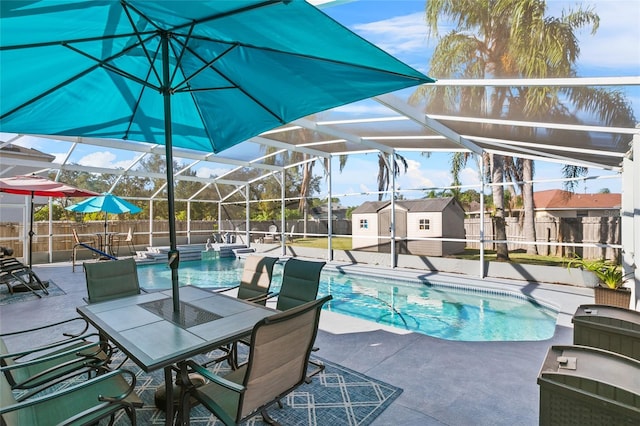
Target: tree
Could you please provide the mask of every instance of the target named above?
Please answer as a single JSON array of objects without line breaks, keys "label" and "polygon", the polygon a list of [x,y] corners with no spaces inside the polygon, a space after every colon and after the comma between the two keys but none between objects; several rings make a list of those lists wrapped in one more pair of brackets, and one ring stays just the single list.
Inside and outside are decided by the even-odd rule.
[{"label": "tree", "polygon": [[[389,190],[391,173],[397,177],[400,173],[403,168],[405,173],[407,173],[408,165],[406,158],[396,152],[393,155],[393,163],[392,167],[389,163],[387,154],[380,152],[378,155],[378,173],[377,177],[378,191],[378,201],[382,201],[384,195],[383,193]],[[339,170],[342,172],[347,163],[348,155],[339,155]]]},{"label": "tree", "polygon": [[[588,27],[593,35],[598,28],[599,17],[590,9],[567,10],[559,17],[546,16],[546,3],[541,0],[501,0],[463,1],[429,0],[426,9],[426,20],[430,33],[437,33],[439,20],[449,18],[458,26],[440,39],[432,58],[430,74],[440,78],[543,78],[575,76],[579,47],[575,33],[579,28]],[[596,117],[607,125],[627,125],[633,123],[633,113],[621,94],[601,89],[561,87],[432,87],[422,86],[412,97],[413,101],[425,100],[429,111],[494,118],[519,119],[526,118],[533,121],[556,121],[560,118],[578,123],[585,114]],[[496,240],[505,237],[503,184],[510,160],[491,152],[484,161],[489,165],[495,209]],[[498,138],[510,137],[516,140],[526,136],[547,139],[572,137],[568,131],[523,128],[507,131],[489,123],[482,127],[482,136]],[[534,235],[533,218],[533,189],[529,186],[534,174],[532,161],[524,158],[521,162],[526,223],[528,235]],[[565,173],[576,176],[584,173],[586,168],[578,166],[566,166]],[[498,244],[496,248],[500,259],[509,259],[506,244]],[[458,161],[466,161],[462,155]]]}]

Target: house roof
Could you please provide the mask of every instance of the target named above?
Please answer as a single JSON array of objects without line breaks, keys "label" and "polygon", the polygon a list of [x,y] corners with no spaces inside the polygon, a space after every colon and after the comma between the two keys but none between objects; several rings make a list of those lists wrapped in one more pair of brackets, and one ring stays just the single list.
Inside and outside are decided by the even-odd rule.
[{"label": "house roof", "polygon": [[27,159],[33,159],[41,161],[51,162],[55,160],[55,156],[50,154],[44,153],[38,150],[17,145],[11,144],[10,143],[0,147],[0,157],[9,156],[22,158]]},{"label": "house roof", "polygon": [[568,191],[560,190],[547,190],[545,191],[538,191],[534,193],[534,205],[537,210],[572,209],[616,209],[621,207],[621,194],[617,193],[606,193],[586,194],[572,193]]},{"label": "house roof", "polygon": [[[445,210],[450,204],[455,203],[454,197],[443,197],[441,198],[431,198],[411,200],[396,200],[396,206],[404,209],[410,212],[440,212]],[[353,210],[352,214],[375,213],[391,204],[391,201],[368,201]]]}]

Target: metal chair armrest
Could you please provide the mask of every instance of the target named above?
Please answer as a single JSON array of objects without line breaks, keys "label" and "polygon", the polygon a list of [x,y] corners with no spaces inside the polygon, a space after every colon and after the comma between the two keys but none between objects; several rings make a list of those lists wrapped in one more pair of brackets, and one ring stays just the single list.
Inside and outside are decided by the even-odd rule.
[{"label": "metal chair armrest", "polygon": [[[114,396],[107,396],[99,395],[98,400],[113,402],[121,401],[128,397],[135,389],[136,377],[134,373],[128,370],[121,369],[112,371],[105,368],[101,368],[102,373],[95,377],[75,385],[38,397],[30,399],[6,406],[0,408],[0,415],[44,402],[52,400],[88,387],[102,381],[108,380],[119,375],[123,376],[128,374],[129,378],[128,387],[122,394]],[[86,411],[94,411],[93,409]]]},{"label": "metal chair armrest", "polygon": [[271,292],[266,293],[266,294],[250,298],[246,299],[248,301],[256,303],[256,302],[260,302],[268,300],[275,296],[271,296],[275,293]]},{"label": "metal chair armrest", "polygon": [[236,286],[228,287],[226,287],[221,289],[211,290],[216,293],[220,293],[235,289],[239,288],[241,286],[237,285]]},{"label": "metal chair armrest", "polygon": [[[96,333],[92,333],[90,334],[72,337],[65,340],[60,341],[37,347],[28,349],[22,351],[10,353],[0,354],[0,359],[11,358],[16,359],[16,360],[27,355],[37,354],[38,352],[49,351],[61,347],[63,348],[71,343],[78,341],[88,341],[89,338],[94,337],[98,337],[98,341],[100,336]],[[39,359],[44,359],[43,357],[39,357]],[[90,342],[95,344],[98,342]]]},{"label": "metal chair armrest", "polygon": [[86,333],[89,327],[88,323],[85,318],[79,317],[75,317],[73,318],[53,323],[38,327],[13,332],[1,333],[0,337],[4,337],[37,331],[39,331],[51,327],[57,326],[79,320],[84,322],[84,327],[81,332],[71,334],[64,332],[61,334],[65,336],[71,338],[80,336]]},{"label": "metal chair armrest", "polygon": [[198,364],[191,360],[186,362],[189,369],[203,376],[207,379],[228,389],[239,393],[244,391],[245,387],[215,374]]}]

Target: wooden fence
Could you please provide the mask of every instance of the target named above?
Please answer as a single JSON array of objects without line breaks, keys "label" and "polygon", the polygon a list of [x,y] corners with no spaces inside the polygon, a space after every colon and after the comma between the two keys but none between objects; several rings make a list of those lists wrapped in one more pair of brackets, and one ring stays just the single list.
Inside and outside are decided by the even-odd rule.
[{"label": "wooden fence", "polygon": [[[621,224],[619,217],[589,217],[585,218],[542,218],[537,220],[536,227],[539,254],[566,257],[574,252],[585,258],[594,259],[600,258],[618,259],[620,249],[591,247],[576,247],[571,244],[602,244],[619,245],[621,238]],[[33,250],[35,259],[38,253],[46,258],[51,237],[53,252],[70,253],[74,244],[72,233],[73,228],[85,240],[97,240],[97,235],[104,232],[104,221],[93,221],[80,223],[64,221],[54,221],[50,236],[48,222],[34,222]],[[119,234],[123,239],[131,226],[134,234],[134,245],[141,249],[150,246],[165,246],[169,244],[168,222],[164,220],[153,220],[153,230],[150,234],[151,224],[148,220],[109,221],[108,230]],[[231,221],[226,220],[220,224],[216,221],[192,221],[189,228],[186,221],[176,221],[177,244],[204,243],[213,233],[238,230],[240,237],[244,239],[245,222],[241,220]],[[21,223],[0,222],[0,246],[13,247],[16,257],[24,257],[22,239],[28,232]],[[327,221],[308,221],[306,227],[301,220],[286,221],[286,233],[294,232],[299,235],[304,232],[323,235],[327,233]],[[509,251],[526,248],[523,229],[516,218],[506,218]],[[466,219],[464,224],[468,248],[479,248],[479,241],[480,219]],[[280,230],[280,221],[270,221],[258,222],[250,222],[251,240],[267,232],[270,225],[275,225]],[[332,225],[334,235],[351,235],[351,222],[347,220],[335,220]],[[490,219],[485,219],[485,240],[493,239],[493,227]],[[485,249],[494,249],[493,244],[485,242]]]},{"label": "wooden fence", "polygon": [[[595,217],[573,218],[559,218],[547,217],[536,219],[536,239],[539,254],[561,257],[567,257],[574,253],[588,259],[598,259],[602,258],[614,260],[619,258],[620,249],[608,247],[577,247],[572,244],[596,244],[619,245],[621,241],[621,222],[620,217]],[[505,218],[509,251],[527,249],[528,245],[520,242],[525,241],[523,228],[516,217]],[[480,230],[480,219],[465,219],[465,226],[466,238],[470,240],[479,240]],[[485,218],[484,240],[492,240],[494,236],[494,228],[490,218]],[[466,247],[478,249],[481,244],[468,242]],[[494,249],[493,243],[485,243],[484,249]]]}]

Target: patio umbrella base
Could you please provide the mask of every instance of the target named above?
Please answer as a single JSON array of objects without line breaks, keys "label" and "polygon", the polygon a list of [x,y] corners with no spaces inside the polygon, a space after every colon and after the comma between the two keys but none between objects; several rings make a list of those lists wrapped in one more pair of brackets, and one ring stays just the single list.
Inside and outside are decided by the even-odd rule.
[{"label": "patio umbrella base", "polygon": [[[159,409],[164,411],[166,407],[166,391],[164,386],[160,386],[155,393],[154,400],[155,406]],[[198,374],[192,373],[189,376],[190,381],[197,387],[204,385],[206,381],[204,377]],[[179,406],[180,390],[181,392],[180,385],[173,384],[173,403],[175,409]],[[192,399],[192,404],[198,401]]]}]

